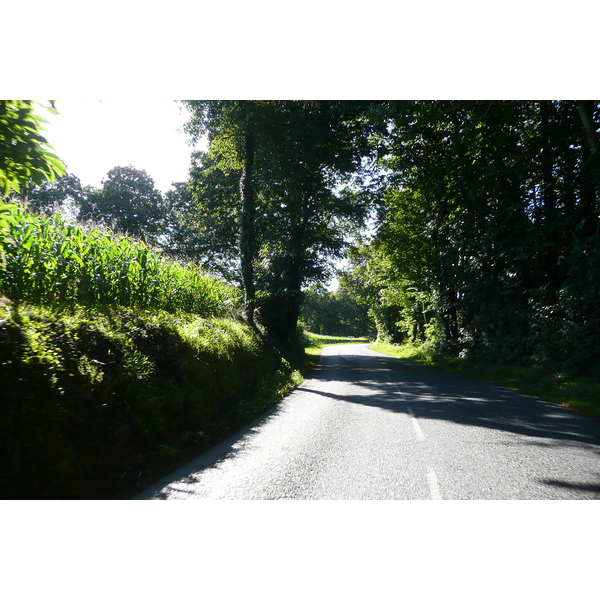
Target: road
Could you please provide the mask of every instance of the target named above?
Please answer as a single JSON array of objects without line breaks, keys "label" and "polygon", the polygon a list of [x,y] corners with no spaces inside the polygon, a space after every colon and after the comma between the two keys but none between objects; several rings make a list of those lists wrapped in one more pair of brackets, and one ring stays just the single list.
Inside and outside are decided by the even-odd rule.
[{"label": "road", "polygon": [[477,380],[382,355],[359,344],[326,347],[312,376],[261,418],[138,495],[135,499],[410,499],[421,500],[494,499],[600,499],[600,422],[565,408]]}]

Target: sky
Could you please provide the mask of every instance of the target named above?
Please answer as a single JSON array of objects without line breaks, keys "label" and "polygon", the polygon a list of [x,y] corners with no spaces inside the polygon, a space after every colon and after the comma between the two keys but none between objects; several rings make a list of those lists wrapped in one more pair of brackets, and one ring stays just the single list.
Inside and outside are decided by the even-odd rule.
[{"label": "sky", "polygon": [[55,105],[59,114],[54,116],[38,106],[36,112],[47,121],[44,134],[61,160],[66,164],[68,172],[80,178],[82,185],[100,186],[108,171],[114,167],[131,165],[148,173],[159,190],[164,193],[170,188],[172,183],[186,180],[193,148],[188,143],[189,137],[181,131],[187,119],[187,111],[181,104],[172,100],[146,99],[141,101],[130,99],[92,100],[58,99]]}]

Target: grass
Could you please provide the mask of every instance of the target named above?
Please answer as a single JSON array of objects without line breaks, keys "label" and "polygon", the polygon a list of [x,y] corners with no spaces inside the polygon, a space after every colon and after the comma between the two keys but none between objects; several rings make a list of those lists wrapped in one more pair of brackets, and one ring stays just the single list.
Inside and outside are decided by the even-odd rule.
[{"label": "grass", "polygon": [[294,389],[314,367],[325,345],[368,341],[305,333],[306,364],[291,366],[263,337],[237,319],[240,291],[190,265],[168,260],[142,242],[100,230],[66,222],[59,217],[44,218],[18,210],[10,221],[0,274],[0,296],[0,376],[3,400],[0,404],[0,497],[18,499],[75,499],[127,497],[251,421]]},{"label": "grass", "polygon": [[130,497],[141,487],[155,481],[256,417],[299,384],[301,376],[250,328],[236,320],[154,310],[74,308],[67,310],[23,304],[17,308],[4,298],[0,307],[0,377],[3,391],[0,406],[0,497],[7,499],[93,499]]},{"label": "grass", "polygon": [[434,352],[431,348],[408,345],[398,346],[380,342],[375,342],[368,348],[392,356],[413,361],[418,363],[490,382],[532,396],[574,409],[589,416],[600,418],[600,381],[596,378],[571,375],[567,373],[550,371],[538,368],[500,364],[478,363],[464,359],[443,356]]}]

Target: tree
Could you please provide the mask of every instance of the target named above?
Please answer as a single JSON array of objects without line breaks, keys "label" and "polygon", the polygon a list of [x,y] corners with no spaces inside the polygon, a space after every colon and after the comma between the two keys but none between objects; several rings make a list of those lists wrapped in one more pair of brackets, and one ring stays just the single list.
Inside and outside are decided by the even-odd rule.
[{"label": "tree", "polygon": [[201,152],[194,155],[190,181],[178,183],[165,194],[166,211],[168,216],[166,223],[166,238],[161,244],[166,252],[174,256],[200,264],[204,270],[215,273],[232,284],[242,286],[237,248],[237,234],[238,230],[234,214],[236,201],[231,198],[237,189],[238,174],[209,167],[212,155]]},{"label": "tree", "polygon": [[360,165],[362,147],[357,142],[360,138],[357,123],[363,105],[326,102],[261,101],[257,102],[195,102],[187,102],[193,113],[188,131],[196,135],[209,133],[208,170],[220,170],[224,181],[234,172],[239,185],[238,194],[232,189],[221,197],[228,207],[226,211],[235,224],[241,277],[246,295],[246,318],[253,321],[255,306],[259,309],[260,320],[274,340],[291,355],[301,351],[296,334],[303,284],[322,279],[326,274],[328,257],[341,254],[345,241],[341,225],[362,221],[367,205],[366,196],[350,188],[343,192],[333,192],[343,174],[355,173]]},{"label": "tree", "polygon": [[165,216],[165,207],[161,193],[155,188],[153,179],[144,171],[137,169],[132,166],[115,167],[108,172],[101,189],[92,189],[85,195],[81,197],[79,219],[88,220],[109,227],[121,233],[142,238],[149,242],[156,243],[161,233]]},{"label": "tree", "polygon": [[463,352],[493,361],[530,362],[588,369],[598,362],[600,331],[600,289],[599,216],[597,164],[599,105],[597,101],[477,102],[440,101],[436,102],[384,102],[369,113],[385,177],[378,214],[378,227],[374,239],[361,249],[347,276],[359,297],[369,298],[381,338],[433,342],[446,351]]},{"label": "tree", "polygon": [[27,194],[27,204],[31,211],[47,215],[54,213],[61,210],[76,212],[77,207],[84,203],[84,191],[79,178],[72,174],[68,173],[61,177],[57,177],[53,182],[47,180],[29,190]]},{"label": "tree", "polygon": [[[362,145],[362,131],[357,122],[365,106],[361,103],[323,102],[290,102],[279,106],[276,135],[269,147],[268,179],[261,187],[261,192],[269,201],[268,210],[263,214],[260,230],[269,236],[261,242],[263,279],[267,294],[261,310],[261,318],[271,332],[285,344],[291,344],[294,339],[302,298],[302,288],[305,284],[322,282],[327,275],[327,257],[341,257],[353,225],[362,224],[367,212],[370,199],[351,178],[360,174],[361,160],[366,147]],[[345,183],[346,187],[339,189]]]},{"label": "tree", "polygon": [[214,159],[221,164],[225,171],[238,171],[238,179],[240,203],[238,223],[238,243],[241,277],[245,294],[244,309],[246,319],[250,326],[254,327],[256,295],[254,276],[254,260],[256,252],[255,225],[255,209],[256,199],[254,187],[254,168],[257,131],[261,131],[260,125],[265,125],[265,103],[237,101],[186,101],[193,116],[187,126],[187,131],[196,139],[200,136],[208,133]]},{"label": "tree", "polygon": [[[19,193],[22,187],[26,187],[32,182],[40,186],[46,179],[53,181],[56,176],[65,174],[65,167],[58,157],[49,150],[54,150],[42,135],[44,119],[35,114],[32,101],[16,100],[0,100],[0,191],[5,197],[12,190]],[[49,107],[44,106],[45,110],[55,113],[53,105]]]},{"label": "tree", "polygon": [[344,336],[365,336],[371,328],[367,307],[357,303],[348,290],[341,286],[335,291],[329,291],[322,285],[314,284],[304,291],[304,298],[301,309],[301,320],[303,324],[309,331],[320,334]]}]

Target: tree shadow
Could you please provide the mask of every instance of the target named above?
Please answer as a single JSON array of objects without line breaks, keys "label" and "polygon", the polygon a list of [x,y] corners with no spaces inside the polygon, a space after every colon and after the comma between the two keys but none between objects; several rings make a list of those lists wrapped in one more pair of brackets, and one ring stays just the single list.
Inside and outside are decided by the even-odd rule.
[{"label": "tree shadow", "polygon": [[[540,483],[565,489],[575,490],[579,491],[595,493],[600,493],[600,484],[595,484],[577,483],[558,480],[552,479],[541,479]],[[596,477],[600,482],[600,473],[596,473]]]},{"label": "tree shadow", "polygon": [[394,412],[407,412],[406,401],[419,419],[441,420],[468,426],[477,426],[560,443],[586,444],[593,446],[596,452],[600,453],[600,422],[564,407],[510,390],[497,385],[403,360],[382,356],[325,356],[315,371],[314,377],[319,380],[351,383],[365,389],[368,395],[356,394],[343,396],[315,389],[305,390],[311,393],[320,394],[339,401],[350,402]]}]

